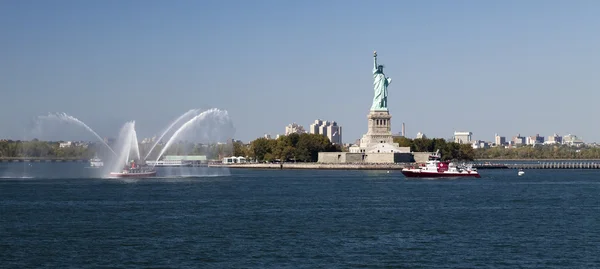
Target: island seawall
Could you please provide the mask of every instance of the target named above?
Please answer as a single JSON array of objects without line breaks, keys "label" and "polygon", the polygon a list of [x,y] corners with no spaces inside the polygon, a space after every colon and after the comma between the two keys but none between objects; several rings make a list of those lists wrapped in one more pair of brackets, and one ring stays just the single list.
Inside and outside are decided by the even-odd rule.
[{"label": "island seawall", "polygon": [[239,164],[209,164],[209,167],[243,168],[250,169],[314,169],[337,170],[400,170],[406,167],[410,166],[410,164],[399,163],[381,164],[366,164],[362,163],[358,164],[352,164],[348,163],[340,164],[311,163],[284,163],[280,164],[274,163],[241,163]]}]

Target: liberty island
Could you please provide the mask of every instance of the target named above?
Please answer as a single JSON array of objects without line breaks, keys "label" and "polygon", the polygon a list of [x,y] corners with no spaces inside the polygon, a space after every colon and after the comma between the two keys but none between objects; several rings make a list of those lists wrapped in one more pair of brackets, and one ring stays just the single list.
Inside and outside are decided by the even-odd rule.
[{"label": "liberty island", "polygon": [[391,128],[391,117],[388,107],[388,87],[391,83],[392,79],[385,76],[383,65],[378,64],[377,59],[377,52],[373,51],[374,62],[373,69],[373,99],[369,114],[367,115],[368,123],[367,133],[362,136],[359,145],[354,145],[349,148],[349,152],[336,153],[322,152],[319,153],[319,163],[407,163],[415,162],[415,155],[420,159],[422,154],[412,154],[409,147],[400,147],[398,143],[394,143]]}]

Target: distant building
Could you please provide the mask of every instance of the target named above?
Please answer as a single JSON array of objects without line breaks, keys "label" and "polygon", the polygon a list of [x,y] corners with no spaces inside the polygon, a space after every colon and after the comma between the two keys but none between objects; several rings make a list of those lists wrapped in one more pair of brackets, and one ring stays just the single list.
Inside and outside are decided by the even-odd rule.
[{"label": "distant building", "polygon": [[59,144],[59,148],[64,148],[73,146],[73,143],[70,141],[66,141],[68,142],[60,142]]},{"label": "distant building", "polygon": [[511,139],[511,141],[513,142],[512,145],[516,146],[520,146],[525,144],[526,142],[526,141],[525,137],[520,136],[520,134],[519,134]]},{"label": "distant building", "polygon": [[271,139],[271,135],[270,134],[266,134],[265,133],[264,138],[269,139]]},{"label": "distant building", "polygon": [[285,127],[285,134],[286,136],[294,133],[299,134],[307,133],[306,132],[304,128],[304,127],[295,123],[293,123]]},{"label": "distant building", "polygon": [[222,163],[225,164],[243,163],[246,163],[247,161],[245,157],[240,156],[236,157],[237,156],[234,156],[230,157],[225,157],[222,159]]},{"label": "distant building", "polygon": [[581,146],[584,144],[583,140],[576,136],[577,135],[567,134],[569,135],[565,135],[562,139],[564,144],[572,146]]},{"label": "distant building", "polygon": [[314,134],[320,134],[328,137],[331,143],[338,144],[342,144],[342,127],[338,125],[336,121],[324,121],[317,118],[314,123],[310,125],[309,129],[309,133]]},{"label": "distant building", "polygon": [[471,144],[472,142],[472,132],[459,132],[455,131],[454,134],[454,141],[455,143],[464,144]]},{"label": "distant building", "polygon": [[474,142],[473,140],[472,147],[474,149],[480,149],[489,148],[490,146],[490,144],[488,142],[479,140],[475,140]]},{"label": "distant building", "polygon": [[555,134],[552,135],[547,137],[546,141],[544,141],[544,144],[562,144],[562,136],[560,136],[555,133]]},{"label": "distant building", "polygon": [[530,136],[526,138],[526,144],[529,145],[543,144],[544,142],[544,137],[539,136],[539,134],[534,135],[536,136]]},{"label": "distant building", "polygon": [[103,139],[105,143],[109,145],[113,145],[115,143],[115,139],[113,138],[105,138]]},{"label": "distant building", "polygon": [[416,136],[416,139],[426,139],[427,137],[424,133],[420,132],[418,132]]},{"label": "distant building", "polygon": [[146,138],[142,139],[143,140],[139,143],[144,144],[153,144],[156,140],[157,139],[155,135],[154,137],[150,138]]},{"label": "distant building", "polygon": [[401,136],[405,137],[406,136],[405,123],[402,123]]},{"label": "distant building", "polygon": [[494,142],[496,146],[502,146],[506,144],[506,137],[502,136],[500,136],[497,134],[495,134],[495,138]]}]

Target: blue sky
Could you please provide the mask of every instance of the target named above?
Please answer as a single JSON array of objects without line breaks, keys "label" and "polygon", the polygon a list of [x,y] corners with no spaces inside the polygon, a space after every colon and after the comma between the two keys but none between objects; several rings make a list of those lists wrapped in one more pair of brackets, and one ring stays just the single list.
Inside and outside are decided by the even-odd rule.
[{"label": "blue sky", "polygon": [[115,1],[42,1],[0,1],[0,114],[0,137],[19,138],[25,133],[32,118],[52,112],[65,112],[82,120],[103,136],[116,136],[119,127],[129,120],[135,120],[139,136],[144,137],[159,133],[175,118],[192,108],[219,108],[228,110],[236,129],[236,138],[248,141],[267,133],[283,133],[286,125],[295,122],[307,126],[317,118],[336,121],[344,127],[344,142],[352,142],[366,132],[366,117],[372,101],[372,51],[376,49],[387,76],[392,78],[388,100],[394,132],[399,132],[404,121],[408,136],[413,137],[420,131],[431,137],[451,138],[453,131],[473,131],[475,139],[492,140],[495,132],[505,136],[524,135],[577,134],[587,141],[600,141],[600,132],[594,119],[600,112],[598,104],[600,77],[600,1],[574,1],[535,0],[527,1],[432,1],[241,1]]}]

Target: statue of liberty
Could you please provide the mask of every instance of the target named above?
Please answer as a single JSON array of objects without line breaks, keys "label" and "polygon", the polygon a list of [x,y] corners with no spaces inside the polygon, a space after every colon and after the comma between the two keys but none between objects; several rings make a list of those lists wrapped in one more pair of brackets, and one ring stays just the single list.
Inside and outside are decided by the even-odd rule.
[{"label": "statue of liberty", "polygon": [[388,77],[386,78],[383,72],[384,65],[377,65],[377,54],[374,50],[374,67],[373,71],[374,83],[374,94],[373,103],[371,109],[373,111],[377,111],[381,110],[388,111],[387,104],[387,87],[391,82],[391,78]]}]

